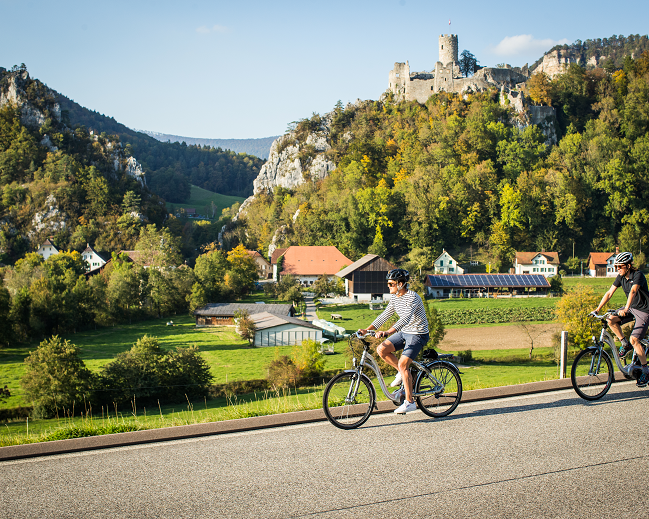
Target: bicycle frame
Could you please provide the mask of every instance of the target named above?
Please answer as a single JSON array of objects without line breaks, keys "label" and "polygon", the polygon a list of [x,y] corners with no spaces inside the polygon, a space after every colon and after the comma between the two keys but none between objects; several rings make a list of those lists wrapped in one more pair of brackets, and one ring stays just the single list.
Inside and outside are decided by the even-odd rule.
[{"label": "bicycle frame", "polygon": [[[364,348],[358,365],[352,370],[344,370],[347,372],[359,373],[359,376],[355,384],[357,386],[360,382],[360,376],[367,376],[362,373],[364,367],[370,368],[376,375],[382,392],[392,401],[396,403],[400,403],[395,394],[399,391],[398,387],[393,394],[387,387],[379,366],[377,362],[371,354]],[[434,376],[427,367],[414,360],[411,365],[412,365],[421,372],[425,373],[429,378],[435,382],[436,388],[443,385]],[[413,392],[413,396],[424,396],[435,392],[435,390],[417,393]],[[350,394],[355,394],[357,387],[354,387]],[[356,357],[353,361],[356,362]],[[455,366],[451,365],[456,370]]]},{"label": "bicycle frame", "polygon": [[[595,346],[599,351],[599,355],[597,359],[597,370],[598,372],[601,362],[601,356],[602,352],[606,355],[608,355],[603,349],[606,343],[611,349],[615,363],[619,370],[628,375],[630,375],[632,370],[636,368],[635,363],[637,356],[634,348],[631,361],[625,366],[623,365],[617,349],[615,346],[614,338],[608,330],[608,322],[605,318],[606,313],[604,316],[595,316],[601,319],[602,323],[602,329],[598,341],[594,335],[592,339],[595,344]],[[649,347],[649,343],[646,339],[642,339],[641,342],[646,352]],[[591,374],[593,371],[593,367],[591,364]],[[594,356],[591,362],[594,362],[595,358]]]}]

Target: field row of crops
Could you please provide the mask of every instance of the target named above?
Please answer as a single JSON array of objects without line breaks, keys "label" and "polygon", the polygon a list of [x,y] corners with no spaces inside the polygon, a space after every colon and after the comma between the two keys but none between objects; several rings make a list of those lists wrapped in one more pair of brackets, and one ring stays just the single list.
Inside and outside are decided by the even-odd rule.
[{"label": "field row of crops", "polygon": [[550,307],[542,307],[530,308],[518,307],[516,308],[478,308],[462,310],[440,310],[439,315],[444,325],[483,324],[492,324],[513,322],[540,321],[550,321],[556,318],[554,308]]}]

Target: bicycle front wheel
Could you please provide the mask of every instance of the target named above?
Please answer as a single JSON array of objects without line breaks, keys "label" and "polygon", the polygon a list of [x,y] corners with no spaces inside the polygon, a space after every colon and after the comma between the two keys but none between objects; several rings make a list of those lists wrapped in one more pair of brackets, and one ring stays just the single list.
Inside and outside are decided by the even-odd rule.
[{"label": "bicycle front wheel", "polygon": [[361,426],[369,417],[375,404],[375,396],[373,386],[368,378],[355,372],[345,372],[335,376],[326,386],[323,396],[323,409],[327,418],[333,425],[342,429],[351,429]]},{"label": "bicycle front wheel", "polygon": [[571,371],[571,380],[573,387],[578,395],[582,398],[588,400],[595,400],[604,396],[609,390],[614,378],[614,372],[612,363],[610,357],[604,351],[592,348],[584,350],[579,353],[573,363]]},{"label": "bicycle front wheel", "polygon": [[443,417],[448,415],[454,411],[460,402],[462,393],[462,383],[458,371],[445,364],[440,362],[438,363],[433,363],[427,366],[434,378],[429,377],[425,372],[420,372],[415,385],[415,394],[424,393],[426,394],[416,397],[418,408],[430,417]]}]

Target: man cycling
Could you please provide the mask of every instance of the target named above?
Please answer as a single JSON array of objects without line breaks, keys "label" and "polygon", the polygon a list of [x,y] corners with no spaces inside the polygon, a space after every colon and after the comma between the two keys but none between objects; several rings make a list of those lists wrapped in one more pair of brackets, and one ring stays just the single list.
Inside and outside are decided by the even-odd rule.
[{"label": "man cycling", "polygon": [[[403,382],[405,397],[403,404],[394,411],[397,415],[415,411],[417,407],[413,395],[413,381],[408,367],[429,340],[429,332],[428,323],[422,299],[418,294],[408,288],[409,272],[403,269],[394,269],[389,271],[386,277],[391,298],[386,308],[367,329],[360,329],[359,332],[365,334],[369,330],[376,330],[386,322],[393,314],[397,314],[399,320],[386,331],[377,331],[376,337],[389,337],[377,347],[377,352],[384,361],[398,370],[397,376],[390,386],[397,386]],[[398,361],[393,352],[404,349]]]},{"label": "man cycling", "polygon": [[[621,344],[619,354],[623,358],[633,347],[642,366],[642,373],[637,382],[637,387],[645,387],[649,381],[649,370],[646,357],[640,340],[646,333],[649,326],[649,290],[645,276],[633,266],[633,256],[631,252],[622,252],[616,255],[614,262],[618,274],[612,285],[604,295],[595,312],[599,313],[621,285],[627,298],[626,306],[617,310],[617,316],[610,316],[608,320],[609,326],[620,340]],[[631,346],[622,331],[621,326],[635,319],[635,324],[631,333]]]}]

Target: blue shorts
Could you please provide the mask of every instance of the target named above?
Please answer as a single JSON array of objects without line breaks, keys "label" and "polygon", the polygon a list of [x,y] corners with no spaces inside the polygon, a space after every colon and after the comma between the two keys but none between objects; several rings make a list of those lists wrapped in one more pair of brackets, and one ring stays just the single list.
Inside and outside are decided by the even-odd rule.
[{"label": "blue shorts", "polygon": [[403,349],[402,355],[404,355],[413,361],[429,341],[429,334],[410,334],[399,331],[386,339],[395,347],[395,351]]}]

